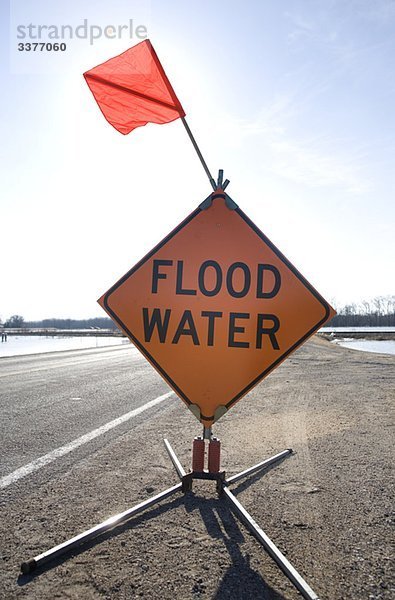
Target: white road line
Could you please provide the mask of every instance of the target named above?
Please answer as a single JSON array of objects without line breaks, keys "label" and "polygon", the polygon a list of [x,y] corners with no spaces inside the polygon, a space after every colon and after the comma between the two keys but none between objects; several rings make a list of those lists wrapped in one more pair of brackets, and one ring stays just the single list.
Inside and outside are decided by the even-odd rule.
[{"label": "white road line", "polygon": [[26,465],[16,470],[10,474],[0,479],[0,489],[4,488],[61,457],[71,452],[81,446],[102,435],[112,429],[139,415],[149,409],[157,405],[175,393],[172,391],[158,397],[135,409],[82,436],[63,446],[58,448],[47,454],[38,458]]}]

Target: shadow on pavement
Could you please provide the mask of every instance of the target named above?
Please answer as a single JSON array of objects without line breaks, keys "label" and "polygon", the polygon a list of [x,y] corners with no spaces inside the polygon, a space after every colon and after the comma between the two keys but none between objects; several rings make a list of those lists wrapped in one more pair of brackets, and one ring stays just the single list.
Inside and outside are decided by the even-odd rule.
[{"label": "shadow on pavement", "polygon": [[[267,584],[260,574],[251,567],[249,555],[244,556],[238,546],[246,540],[240,528],[229,505],[223,498],[206,498],[190,492],[170,501],[165,501],[157,507],[149,509],[125,522],[118,525],[76,548],[71,549],[60,556],[52,559],[29,574],[20,574],[16,582],[21,588],[47,571],[64,563],[71,558],[79,555],[99,544],[141,524],[149,519],[158,517],[168,510],[184,505],[187,512],[199,511],[208,533],[211,537],[222,540],[232,560],[232,564],[227,570],[222,579],[213,598],[219,600],[230,598],[234,600],[238,599],[271,600],[285,600],[284,596],[277,592]],[[279,464],[275,464],[252,475],[233,489],[234,493],[240,492],[259,479],[263,475]],[[257,546],[257,553],[263,550]]]},{"label": "shadow on pavement", "polygon": [[[38,567],[31,573],[25,575],[21,573],[17,580],[17,584],[21,587],[29,583],[46,572],[66,562],[72,557],[76,557],[106,540],[111,539],[124,532],[137,526],[142,524],[149,519],[158,517],[169,510],[181,506],[184,502],[184,496],[180,496],[172,500],[163,503],[152,509],[148,509],[144,512],[112,528],[92,539],[84,543],[77,547],[73,548],[61,555],[50,560],[46,563]],[[60,543],[67,540],[59,540]],[[74,534],[78,534],[77,530]]]},{"label": "shadow on pavement", "polygon": [[[213,597],[216,600],[224,600],[228,598],[234,600],[285,600],[284,596],[268,585],[260,574],[250,566],[250,557],[241,553],[240,546],[245,540],[244,536],[234,515],[229,505],[221,499],[203,499],[192,495],[185,498],[186,509],[188,512],[197,509],[199,511],[208,533],[213,538],[222,540],[233,562],[222,578]],[[257,553],[264,551],[257,545],[256,549]]]}]

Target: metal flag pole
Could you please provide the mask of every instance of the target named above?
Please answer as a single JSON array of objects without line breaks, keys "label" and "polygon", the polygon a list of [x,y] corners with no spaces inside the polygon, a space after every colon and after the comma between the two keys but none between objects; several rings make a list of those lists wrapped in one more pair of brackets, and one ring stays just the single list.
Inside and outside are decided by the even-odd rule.
[{"label": "metal flag pole", "polygon": [[204,159],[202,154],[192,133],[187,122],[186,121],[185,117],[181,117],[181,120],[191,141],[194,148],[206,173],[207,176],[214,191],[217,189],[217,185]]}]

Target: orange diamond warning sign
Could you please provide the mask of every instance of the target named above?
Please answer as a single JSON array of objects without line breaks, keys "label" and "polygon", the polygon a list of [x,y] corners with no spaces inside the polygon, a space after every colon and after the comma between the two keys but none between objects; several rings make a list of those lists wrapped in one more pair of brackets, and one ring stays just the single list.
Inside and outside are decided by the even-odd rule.
[{"label": "orange diamond warning sign", "polygon": [[330,306],[274,245],[236,205],[229,205],[223,190],[219,190],[189,216],[102,296],[99,302],[107,312],[204,425],[208,426],[215,421],[336,313]]}]

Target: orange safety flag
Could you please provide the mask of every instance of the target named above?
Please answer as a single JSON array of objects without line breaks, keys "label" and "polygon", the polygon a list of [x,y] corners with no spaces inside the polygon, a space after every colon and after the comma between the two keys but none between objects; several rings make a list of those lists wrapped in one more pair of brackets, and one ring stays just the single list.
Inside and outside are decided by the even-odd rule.
[{"label": "orange safety flag", "polygon": [[109,123],[122,134],[126,135],[139,126],[143,126],[150,122],[161,124],[170,122],[186,115],[149,40],[145,40],[132,48],[84,73],[84,77],[104,116]]}]

